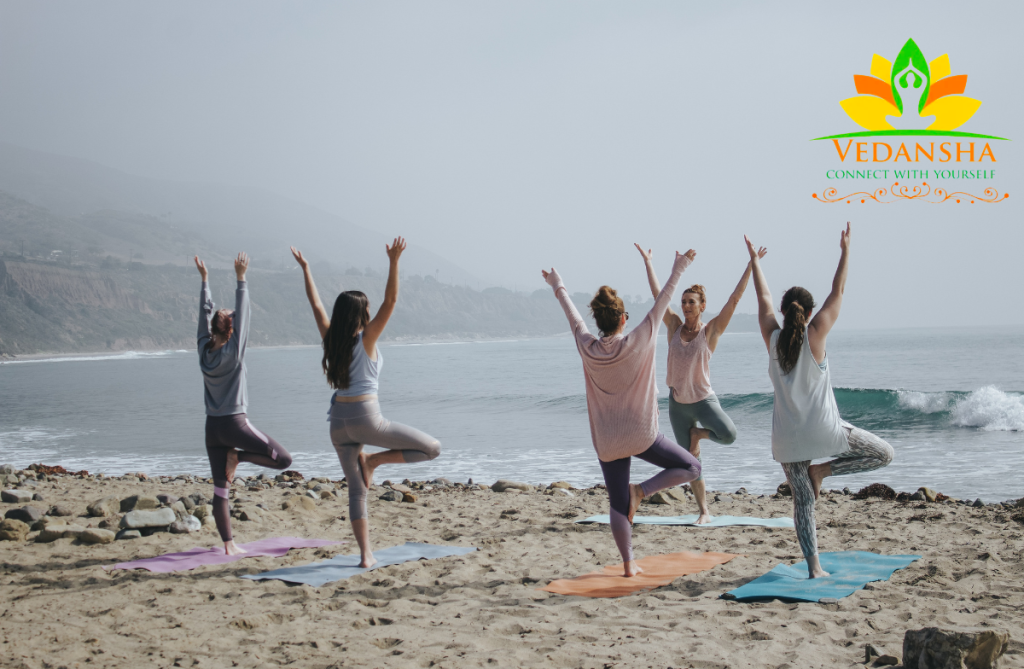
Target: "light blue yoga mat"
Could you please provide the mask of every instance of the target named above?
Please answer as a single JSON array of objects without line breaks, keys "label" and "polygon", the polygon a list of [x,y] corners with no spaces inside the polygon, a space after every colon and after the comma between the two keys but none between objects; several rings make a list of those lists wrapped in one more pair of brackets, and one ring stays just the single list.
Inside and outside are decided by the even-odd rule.
[{"label": "light blue yoga mat", "polygon": [[890,579],[894,571],[905,568],[922,556],[915,555],[882,555],[861,551],[844,551],[818,554],[822,568],[829,573],[828,577],[809,579],[806,560],[792,565],[778,565],[769,572],[746,584],[727,593],[723,597],[740,601],[753,601],[773,599],[816,602],[824,598],[843,598],[862,588],[870,582]]},{"label": "light blue yoga mat", "polygon": [[360,555],[340,555],[328,560],[295,567],[283,568],[252,575],[243,575],[242,578],[257,580],[275,579],[293,583],[300,583],[317,587],[385,566],[421,559],[432,559],[465,554],[478,550],[474,547],[442,546],[420,543],[408,542],[404,545],[391,547],[373,552],[378,561],[374,566],[367,568],[359,568]]},{"label": "light blue yoga mat", "polygon": [[[794,523],[790,517],[768,518],[725,516],[713,516],[711,522],[696,526],[697,514],[680,516],[634,516],[634,524],[667,525],[679,525],[706,528],[737,526],[759,526],[777,528],[794,528]],[[606,514],[592,516],[575,522],[579,523],[593,523],[610,524],[610,516]]]}]

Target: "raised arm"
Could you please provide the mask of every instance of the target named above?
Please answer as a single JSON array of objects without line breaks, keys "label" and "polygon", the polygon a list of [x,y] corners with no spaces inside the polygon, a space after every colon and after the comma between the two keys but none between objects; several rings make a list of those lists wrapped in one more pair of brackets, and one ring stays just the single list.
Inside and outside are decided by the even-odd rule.
[{"label": "raised arm", "polygon": [[215,307],[211,297],[208,281],[208,272],[204,262],[195,256],[194,261],[202,279],[200,299],[200,308],[198,316],[197,339],[197,347],[200,351],[211,339],[210,324]]},{"label": "raised arm", "polygon": [[653,321],[652,326],[663,319],[669,307],[674,291],[683,272],[692,263],[696,256],[696,252],[691,248],[684,254],[676,253],[671,275],[656,297],[654,306],[649,315],[653,316]]},{"label": "raised arm", "polygon": [[569,297],[568,293],[559,275],[555,269],[552,267],[550,271],[542,270],[542,277],[552,288],[569,321],[571,329],[575,338],[579,341],[583,337],[588,336],[593,337],[588,328],[584,320]]},{"label": "raised arm", "polygon": [[330,320],[323,305],[315,285],[308,262],[299,251],[293,245],[290,250],[303,271],[306,296],[312,308],[314,317],[322,340],[330,326]]},{"label": "raised arm", "polygon": [[[644,259],[646,269],[650,288],[652,293],[652,297],[656,299],[661,291],[660,285],[653,267],[652,252],[650,249],[645,252],[640,245],[635,243],[635,246]],[[682,323],[681,318],[668,306],[662,319],[668,330],[668,337],[671,338]]]},{"label": "raised arm", "polygon": [[243,252],[238,254],[234,264],[237,279],[235,312],[233,320],[233,329],[232,338],[236,340],[239,357],[244,355],[248,337],[250,320],[250,306],[246,278],[246,274],[249,263],[249,257]]},{"label": "raised arm", "polygon": [[841,232],[840,244],[841,248],[841,257],[834,277],[831,291],[816,315],[812,319],[809,325],[809,342],[812,352],[817,360],[823,359],[825,352],[825,342],[828,334],[838,318],[841,309],[848,271],[851,232],[849,221],[845,230]]},{"label": "raised arm", "polygon": [[395,308],[397,302],[399,289],[399,260],[400,256],[407,246],[406,241],[401,237],[396,237],[391,245],[386,245],[386,250],[389,260],[389,272],[383,301],[376,314],[364,329],[363,338],[363,345],[368,355],[373,356],[377,341],[383,332]]},{"label": "raised arm", "polygon": [[[732,294],[717,316],[710,320],[707,325],[707,336],[709,348],[714,352],[719,338],[725,331],[747,287],[752,270],[752,263],[748,262],[743,274]],[[768,251],[764,246],[758,250],[758,259],[763,258]]]},{"label": "raised arm", "polygon": [[744,237],[750,257],[750,264],[758,301],[758,317],[761,334],[770,353],[770,344],[772,333],[780,327],[773,310],[772,297],[760,265],[760,254],[746,235]]}]

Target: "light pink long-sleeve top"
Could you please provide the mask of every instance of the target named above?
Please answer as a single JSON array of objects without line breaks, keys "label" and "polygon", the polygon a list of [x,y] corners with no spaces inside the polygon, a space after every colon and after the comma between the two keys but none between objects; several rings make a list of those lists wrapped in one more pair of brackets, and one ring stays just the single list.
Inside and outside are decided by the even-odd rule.
[{"label": "light pink long-sleeve top", "polygon": [[655,353],[659,326],[668,307],[681,274],[690,264],[690,259],[681,255],[676,258],[671,275],[656,299],[654,306],[641,323],[626,335],[598,338],[590,332],[571,300],[557,272],[552,271],[547,278],[569,321],[583,362],[588,410],[593,444],[600,460],[607,462],[639,454],[651,447],[658,434],[658,393],[655,375]]}]

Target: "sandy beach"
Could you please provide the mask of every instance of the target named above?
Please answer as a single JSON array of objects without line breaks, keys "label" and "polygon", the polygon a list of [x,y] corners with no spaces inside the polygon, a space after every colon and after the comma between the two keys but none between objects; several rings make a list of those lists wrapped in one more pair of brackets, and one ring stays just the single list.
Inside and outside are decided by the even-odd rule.
[{"label": "sandy beach", "polygon": [[[736,603],[719,596],[780,564],[801,560],[794,531],[757,527],[707,528],[636,526],[633,540],[638,557],[686,550],[737,553],[732,562],[647,592],[616,599],[568,597],[538,590],[552,579],[576,577],[619,560],[608,526],[573,524],[576,519],[607,512],[607,496],[601,488],[554,494],[473,490],[464,485],[412,485],[415,502],[380,501],[387,488],[379,484],[369,497],[372,533],[377,549],[410,541],[478,547],[468,555],[386,567],[318,588],[275,581],[250,581],[239,576],[355,552],[347,518],[346,494],[339,481],[320,481],[323,490],[337,487],[336,497],[297,503],[311,482],[266,482],[266,489],[251,481],[235,486],[233,508],[256,520],[233,520],[238,543],[279,535],[346,541],[345,545],[296,550],[279,559],[261,557],[170,574],[102,569],[104,565],[219,543],[211,526],[190,534],[161,533],[98,545],[67,537],[40,544],[34,530],[22,541],[0,541],[3,566],[0,664],[6,667],[355,667],[847,667],[863,663],[866,643],[900,656],[904,631],[931,626],[1003,628],[1012,638],[1001,667],[1024,667],[1024,532],[1019,508],[859,499],[827,492],[816,506],[821,551],[856,550],[924,556],[907,568],[836,603]],[[106,496],[212,494],[211,485],[186,477],[137,479],[48,476],[3,486],[32,492],[43,499],[2,505],[2,509],[63,507],[63,522],[84,527],[116,524],[119,513],[105,519],[87,516],[87,505]],[[729,493],[711,504],[714,515],[790,516],[790,498]],[[642,515],[693,514],[696,505],[679,501],[666,505],[644,504]]]}]

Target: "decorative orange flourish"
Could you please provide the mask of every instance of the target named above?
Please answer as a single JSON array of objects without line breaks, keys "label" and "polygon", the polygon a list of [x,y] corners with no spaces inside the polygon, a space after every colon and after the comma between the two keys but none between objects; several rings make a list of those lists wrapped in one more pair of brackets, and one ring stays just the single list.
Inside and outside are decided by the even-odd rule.
[{"label": "decorative orange flourish", "polygon": [[[870,200],[883,204],[888,204],[899,201],[910,200],[920,200],[933,204],[939,204],[951,200],[960,203],[965,200],[972,204],[976,202],[996,203],[1004,200],[1009,197],[1008,193],[1000,194],[996,189],[987,188],[983,191],[984,197],[976,196],[966,192],[957,191],[952,193],[942,188],[933,189],[925,181],[921,185],[907,186],[894,182],[890,189],[879,188],[871,193],[865,192],[854,192],[842,197],[836,197],[839,191],[835,188],[827,188],[820,196],[816,193],[812,193],[812,197],[820,202],[829,203],[842,202],[851,203],[856,200],[863,204]],[[889,196],[895,199],[885,199]]]}]

